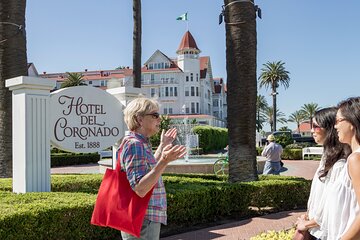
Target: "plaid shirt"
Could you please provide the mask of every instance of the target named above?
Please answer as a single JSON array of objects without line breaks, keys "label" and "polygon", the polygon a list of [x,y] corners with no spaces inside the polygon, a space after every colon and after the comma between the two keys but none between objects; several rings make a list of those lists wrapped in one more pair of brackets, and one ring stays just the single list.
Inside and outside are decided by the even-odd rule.
[{"label": "plaid shirt", "polygon": [[[125,134],[123,148],[120,154],[121,164],[121,168],[126,170],[126,175],[132,189],[134,189],[141,179],[144,176],[158,163],[153,154],[151,146],[147,138],[140,134],[131,131],[127,131]],[[166,211],[167,207],[165,187],[161,177],[160,177],[154,189],[151,197],[149,203],[147,211],[144,218],[154,222],[158,222],[163,224],[167,224],[167,216]]]}]

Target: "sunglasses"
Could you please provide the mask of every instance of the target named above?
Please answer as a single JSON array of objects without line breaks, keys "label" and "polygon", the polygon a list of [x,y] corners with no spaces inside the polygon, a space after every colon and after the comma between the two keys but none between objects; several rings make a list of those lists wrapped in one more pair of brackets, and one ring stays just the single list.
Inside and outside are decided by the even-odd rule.
[{"label": "sunglasses", "polygon": [[160,118],[160,114],[157,112],[153,113],[145,114],[147,117],[147,115],[152,116],[153,119],[159,119]]},{"label": "sunglasses", "polygon": [[313,123],[312,125],[312,129],[315,131],[320,131],[321,127],[318,125]]}]

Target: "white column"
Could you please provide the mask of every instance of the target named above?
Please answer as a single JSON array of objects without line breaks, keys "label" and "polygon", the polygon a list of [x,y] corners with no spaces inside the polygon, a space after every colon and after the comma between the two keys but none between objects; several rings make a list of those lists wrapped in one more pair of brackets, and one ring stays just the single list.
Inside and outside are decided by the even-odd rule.
[{"label": "white column", "polygon": [[6,85],[12,92],[12,112],[13,170],[13,192],[17,193],[36,192],[50,192],[50,154],[49,109],[50,91],[55,87],[56,81],[47,79],[32,77],[20,76],[6,81]]},{"label": "white column", "polygon": [[[136,88],[128,86],[124,87],[120,87],[107,89],[106,91],[116,97],[122,105],[124,109],[129,102],[134,99],[140,96],[141,95],[146,96],[145,91],[145,89],[141,88]],[[119,121],[123,122],[122,126],[124,127],[119,131],[123,131],[119,134],[123,137],[126,131],[128,130],[126,125],[124,121],[124,117],[122,111],[119,117]],[[114,144],[113,149],[113,159],[112,164],[114,170],[116,166],[116,152],[119,146]]]}]

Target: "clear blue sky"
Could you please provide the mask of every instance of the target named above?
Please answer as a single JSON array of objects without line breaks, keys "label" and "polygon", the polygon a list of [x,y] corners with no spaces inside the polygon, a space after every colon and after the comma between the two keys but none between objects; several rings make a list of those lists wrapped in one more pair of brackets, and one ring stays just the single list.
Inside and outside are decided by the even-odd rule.
[{"label": "clear blue sky", "polygon": [[[334,105],[341,100],[351,96],[360,96],[360,39],[359,20],[360,1],[356,0],[341,1],[329,0],[316,1],[304,0],[300,1],[278,0],[259,0],[254,2],[262,9],[262,19],[257,18],[258,59],[258,76],[263,64],[269,61],[283,61],[290,74],[290,87],[285,90],[282,86],[278,89],[278,109],[288,116],[295,111],[300,109],[303,104],[314,102],[323,107]],[[28,0],[26,14],[27,45],[28,61],[34,63],[39,72],[57,72],[108,69],[113,69],[119,66],[132,66],[132,0],[64,0],[60,1],[38,0]],[[226,77],[225,30],[224,24],[218,26],[218,18],[223,4],[223,0],[142,0],[142,64],[158,49],[170,57],[175,57],[177,48],[186,29],[186,23],[175,18],[188,11],[189,28],[202,52],[201,56],[210,56],[214,77]],[[260,89],[258,93],[265,96],[271,105],[270,90]],[[295,124],[288,124],[293,129]]]}]

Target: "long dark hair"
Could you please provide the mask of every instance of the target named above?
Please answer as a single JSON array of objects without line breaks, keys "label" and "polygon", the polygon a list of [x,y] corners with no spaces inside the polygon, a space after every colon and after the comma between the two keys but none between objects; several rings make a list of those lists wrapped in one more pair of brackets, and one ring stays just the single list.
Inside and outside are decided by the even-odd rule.
[{"label": "long dark hair", "polygon": [[340,111],[345,120],[346,120],[354,127],[355,131],[355,137],[358,143],[360,143],[360,97],[353,97],[342,101],[338,104],[338,108]]},{"label": "long dark hair", "polygon": [[346,159],[351,152],[350,146],[346,144],[340,143],[338,137],[337,132],[334,126],[335,125],[337,109],[336,107],[331,107],[327,108],[324,108],[320,110],[315,112],[314,117],[315,120],[320,127],[325,130],[325,137],[323,145],[324,149],[323,157],[325,160],[324,168],[319,171],[319,178],[320,180],[325,178],[330,170],[336,162],[340,159]]}]

